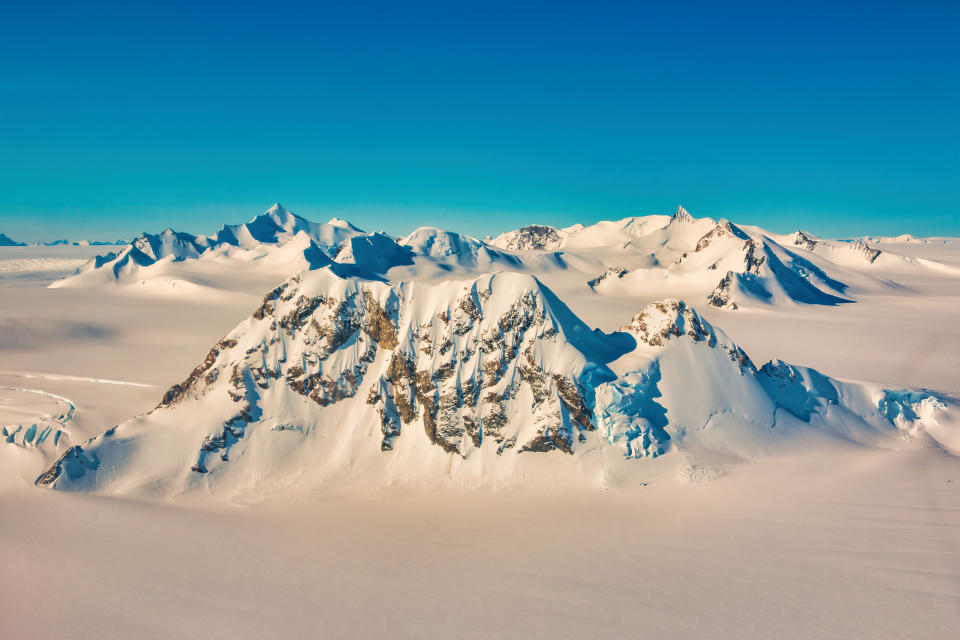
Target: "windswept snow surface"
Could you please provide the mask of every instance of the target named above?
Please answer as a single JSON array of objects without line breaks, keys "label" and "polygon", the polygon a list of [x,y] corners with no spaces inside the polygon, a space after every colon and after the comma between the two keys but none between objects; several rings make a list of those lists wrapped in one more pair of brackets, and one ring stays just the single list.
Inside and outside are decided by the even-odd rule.
[{"label": "windswept snow surface", "polygon": [[951,637],[960,623],[958,404],[960,393],[960,243],[951,239],[823,239],[810,230],[787,234],[678,212],[584,226],[527,228],[487,241],[428,227],[399,238],[362,231],[341,220],[316,225],[279,209],[207,237],[160,234],[133,250],[69,274],[103,247],[0,247],[0,424],[8,433],[0,445],[0,637],[466,636],[582,637],[591,634],[691,637]]}]

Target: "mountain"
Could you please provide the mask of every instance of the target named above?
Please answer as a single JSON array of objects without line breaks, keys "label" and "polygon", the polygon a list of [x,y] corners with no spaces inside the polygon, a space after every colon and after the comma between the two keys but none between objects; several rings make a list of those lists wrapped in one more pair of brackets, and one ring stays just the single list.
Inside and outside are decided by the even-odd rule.
[{"label": "mountain", "polygon": [[491,245],[514,251],[549,250],[554,250],[559,248],[561,241],[561,231],[554,227],[542,225],[532,225],[501,234],[490,241]]},{"label": "mountain", "polygon": [[414,264],[415,251],[408,246],[399,243],[393,238],[381,232],[353,236],[343,243],[335,258],[336,262],[343,265],[355,265],[358,273],[367,274],[383,274],[396,266],[406,266]]},{"label": "mountain", "polygon": [[[81,266],[73,276],[53,283],[51,287],[97,286],[108,284],[139,284],[170,280],[171,263],[188,263],[204,260],[209,267],[228,273],[247,268],[255,261],[263,265],[274,265],[283,278],[302,270],[328,265],[347,240],[365,233],[344,220],[335,218],[326,223],[316,223],[293,214],[278,203],[249,222],[238,225],[225,225],[213,235],[196,235],[167,228],[159,233],[142,233],[121,250],[97,256]],[[190,268],[177,270],[173,281],[190,281]]]},{"label": "mountain", "polygon": [[469,279],[430,283],[341,277],[332,265],[297,275],[269,292],[252,315],[219,341],[186,379],[167,390],[156,408],[67,451],[36,482],[42,486],[109,493],[168,494],[191,491],[246,495],[345,482],[501,484],[556,479],[558,473],[592,483],[631,482],[644,467],[636,459],[675,454],[748,458],[810,446],[855,442],[870,446],[939,445],[957,450],[955,407],[928,391],[893,390],[833,380],[814,370],[776,361],[757,367],[745,351],[682,300],[666,300],[646,306],[618,331],[608,335],[588,327],[547,287],[530,275],[504,272]]},{"label": "mountain", "polygon": [[421,227],[399,240],[399,244],[408,248],[416,255],[445,266],[487,270],[497,266],[520,267],[523,263],[512,254],[500,250],[480,240],[462,234],[433,227]]},{"label": "mountain", "polygon": [[143,233],[122,250],[97,256],[79,268],[73,276],[53,283],[52,287],[98,286],[119,284],[155,294],[174,290],[183,293],[212,294],[211,287],[242,272],[284,278],[299,272],[328,266],[339,275],[384,279],[386,273],[397,267],[407,268],[402,275],[409,278],[434,274],[447,277],[451,271],[470,273],[490,271],[500,268],[521,269],[524,263],[512,254],[465,235],[436,228],[421,228],[402,238],[396,239],[381,232],[367,233],[345,221],[335,218],[326,223],[314,223],[291,213],[278,204],[248,223],[241,225],[226,225],[213,235],[201,236],[167,229],[157,234]]},{"label": "mountain", "polygon": [[364,232],[345,220],[334,218],[326,223],[312,222],[290,212],[277,203],[264,213],[247,223],[239,225],[226,225],[208,239],[208,243],[215,247],[225,245],[247,248],[254,248],[266,244],[281,244],[291,239],[300,232],[304,232],[317,246],[326,249],[337,247],[347,239]]},{"label": "mountain", "polygon": [[38,243],[34,243],[38,246],[115,246],[128,244],[128,242],[124,240],[110,241],[103,241],[79,240],[72,241],[65,239],[58,239],[51,241]]},{"label": "mountain", "polygon": [[489,242],[493,246],[516,251],[544,250],[553,251],[561,250],[573,251],[614,248],[619,251],[637,249],[631,246],[639,239],[646,238],[653,241],[652,234],[665,229],[673,223],[675,234],[678,230],[681,236],[687,226],[697,223],[682,206],[678,206],[673,216],[657,215],[625,218],[617,221],[603,221],[587,226],[579,224],[560,229],[544,226],[530,226],[504,233]]},{"label": "mountain", "polygon": [[370,234],[336,217],[326,223],[315,223],[295,215],[278,204],[246,224],[225,226],[207,237],[167,229],[157,234],[143,233],[124,248],[92,258],[72,276],[52,283],[52,287],[109,286],[144,294],[216,296],[219,289],[255,296],[265,287],[304,270],[330,267],[342,276],[357,276],[395,282],[409,280],[425,282],[499,271],[513,271],[543,277],[561,273],[563,278],[581,283],[598,296],[650,300],[675,296],[729,310],[750,307],[805,305],[833,306],[857,301],[863,294],[894,293],[901,285],[896,281],[922,270],[955,277],[956,269],[933,261],[902,255],[863,241],[827,240],[801,230],[785,235],[727,220],[695,217],[680,205],[672,215],[652,215],[562,228],[530,225],[486,241],[437,227],[422,227],[398,239],[381,232]]},{"label": "mountain", "polygon": [[4,234],[0,232],[0,247],[9,246],[26,246],[26,243],[18,242],[10,238]]},{"label": "mountain", "polygon": [[[754,227],[742,227],[724,219],[695,218],[681,205],[672,216],[648,216],[555,230],[556,238],[542,244],[534,241],[554,234],[533,233],[527,228],[501,235],[490,243],[500,246],[537,246],[517,253],[522,258],[551,248],[569,262],[575,258],[593,257],[606,263],[606,270],[588,279],[587,284],[599,295],[628,296],[636,290],[658,290],[703,300],[714,306],[735,309],[744,304],[788,304],[795,303],[831,305],[853,301],[846,295],[851,286],[830,272],[839,272],[841,276],[870,280],[848,272],[852,265],[835,265],[825,260],[835,254],[826,252],[827,244],[813,242],[819,248],[815,254],[798,236],[785,238],[791,242],[788,246],[780,245],[768,231]],[[863,255],[863,268],[870,264],[869,248],[853,247]]]},{"label": "mountain", "polygon": [[563,263],[587,270],[589,264],[600,261],[604,267],[584,280],[597,295],[624,297],[650,291],[706,301],[709,305],[733,310],[745,306],[808,304],[830,306],[856,301],[856,293],[890,291],[898,287],[884,274],[918,269],[947,270],[941,265],[884,252],[863,241],[827,241],[802,231],[782,236],[757,227],[737,225],[725,219],[696,218],[680,205],[672,216],[647,216],[568,227],[564,229],[528,227],[502,234],[489,242],[493,245],[513,249],[522,261],[550,249]]}]

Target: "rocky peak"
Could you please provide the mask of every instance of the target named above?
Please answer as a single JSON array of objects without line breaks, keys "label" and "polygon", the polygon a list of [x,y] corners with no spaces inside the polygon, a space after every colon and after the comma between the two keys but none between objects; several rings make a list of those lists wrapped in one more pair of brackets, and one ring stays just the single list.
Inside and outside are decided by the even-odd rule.
[{"label": "rocky peak", "polygon": [[693,217],[689,213],[682,205],[678,205],[678,206],[671,219],[671,222],[682,223],[687,223],[693,221]]},{"label": "rocky peak", "polygon": [[799,247],[811,251],[817,246],[818,242],[814,237],[802,230],[797,230],[794,235],[795,237],[794,244]]},{"label": "rocky peak", "polygon": [[698,241],[695,248],[695,253],[705,249],[716,239],[727,237],[747,240],[750,238],[743,231],[725,219],[721,219],[715,227],[701,237]]},{"label": "rocky peak", "polygon": [[712,345],[716,343],[716,336],[712,326],[682,300],[668,299],[649,304],[626,325],[619,330],[631,333],[640,341],[651,346],[663,346],[670,338],[688,335],[696,341],[706,340]]},{"label": "rocky peak", "polygon": [[[227,393],[240,405],[204,443],[197,468],[207,472],[213,463],[203,451],[224,449],[221,463],[229,460],[225,448],[241,439],[247,424],[254,422],[260,396],[293,391],[324,408],[359,396],[380,415],[381,449],[388,452],[410,425],[421,425],[431,443],[461,456],[489,441],[498,453],[558,450],[569,453],[594,426],[580,379],[591,360],[589,346],[593,335],[534,278],[518,274],[495,274],[472,282],[437,285],[402,283],[392,286],[378,281],[340,280],[324,269],[291,279],[267,294],[252,317],[219,342],[186,380],[166,393],[160,409],[211,393]],[[509,425],[507,415],[527,414],[526,424]],[[592,376],[603,367],[590,366]]]},{"label": "rocky peak", "polygon": [[555,247],[560,240],[559,234],[556,228],[543,225],[531,225],[519,229],[509,234],[502,246],[507,249],[516,251],[541,250]]},{"label": "rocky peak", "polygon": [[654,347],[666,347],[671,340],[686,337],[697,343],[701,343],[709,347],[719,347],[726,351],[732,361],[738,365],[741,373],[756,373],[756,368],[745,351],[716,329],[695,310],[682,300],[668,299],[649,304],[626,325],[619,330],[632,334],[640,343]]},{"label": "rocky peak", "polygon": [[739,306],[731,300],[731,296],[734,283],[734,279],[738,276],[732,271],[728,271],[720,281],[708,297],[707,302],[712,306],[720,308],[728,308],[735,311]]},{"label": "rocky peak", "polygon": [[589,280],[587,284],[592,288],[595,288],[603,282],[611,280],[624,278],[629,272],[625,267],[617,266],[607,267],[605,272],[596,278]]},{"label": "rocky peak", "polygon": [[858,239],[850,246],[857,252],[862,254],[872,265],[882,253],[882,251],[870,246],[862,239]]}]

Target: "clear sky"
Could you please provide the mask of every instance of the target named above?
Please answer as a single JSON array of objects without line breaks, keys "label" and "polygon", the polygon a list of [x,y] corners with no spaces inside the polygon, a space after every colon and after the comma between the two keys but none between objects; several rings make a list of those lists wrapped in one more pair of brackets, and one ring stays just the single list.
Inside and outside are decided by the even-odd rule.
[{"label": "clear sky", "polygon": [[672,211],[680,202],[695,215],[730,218],[784,232],[800,227],[821,235],[885,234],[960,235],[960,2],[809,2],[545,3],[501,2],[386,3],[186,2],[61,3],[0,1],[0,231],[21,240],[124,237],[169,226],[200,234],[253,217],[276,201],[309,218],[345,217],[364,228],[399,233],[427,223],[481,236],[530,223],[566,224]]}]

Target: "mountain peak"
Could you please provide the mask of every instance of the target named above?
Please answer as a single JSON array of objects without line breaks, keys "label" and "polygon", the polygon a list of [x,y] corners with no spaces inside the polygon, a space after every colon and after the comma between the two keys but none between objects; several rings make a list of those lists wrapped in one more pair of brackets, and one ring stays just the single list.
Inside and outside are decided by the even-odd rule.
[{"label": "mountain peak", "polygon": [[696,341],[707,339],[712,343],[716,342],[714,328],[683,300],[675,299],[664,299],[647,305],[633,318],[630,324],[623,326],[620,330],[634,334],[641,341],[652,346],[663,346],[665,340],[687,334]]},{"label": "mountain peak", "polygon": [[26,243],[16,241],[10,238],[4,234],[0,232],[0,246],[26,246]]},{"label": "mountain peak", "polygon": [[535,250],[543,250],[557,247],[561,240],[558,230],[554,227],[543,225],[529,225],[513,231],[504,233],[491,240],[490,244],[503,248],[516,251]]},{"label": "mountain peak", "polygon": [[672,220],[678,222],[691,222],[693,219],[689,213],[682,205],[678,205],[678,206],[672,217]]}]

